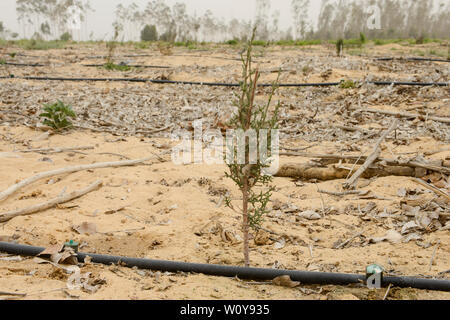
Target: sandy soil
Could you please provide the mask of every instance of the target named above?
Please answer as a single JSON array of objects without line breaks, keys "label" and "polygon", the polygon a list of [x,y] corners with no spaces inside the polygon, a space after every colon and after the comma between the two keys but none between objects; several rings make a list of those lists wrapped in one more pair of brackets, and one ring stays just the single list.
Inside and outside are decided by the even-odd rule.
[{"label": "sandy soil", "polygon": [[[216,101],[231,109],[232,92],[227,89],[199,89],[183,86],[170,88],[154,85],[111,83],[45,83],[32,81],[2,80],[0,100],[0,190],[36,173],[73,165],[143,158],[153,154],[162,156],[142,166],[85,171],[35,182],[0,204],[1,213],[53,199],[62,192],[82,189],[96,180],[103,180],[102,188],[73,201],[31,216],[18,217],[0,225],[0,239],[45,247],[74,239],[82,244],[81,251],[165,260],[233,265],[243,265],[240,237],[240,216],[223,205],[222,195],[227,192],[239,200],[238,190],[225,175],[226,167],[219,165],[173,165],[168,153],[174,144],[168,137],[168,132],[141,134],[129,132],[124,127],[137,129],[139,120],[157,128],[164,127],[165,117],[175,111],[197,103],[207,110],[220,107]],[[274,234],[253,234],[251,244],[251,264],[256,267],[351,273],[363,273],[367,264],[380,263],[390,274],[447,278],[450,261],[450,234],[448,230],[424,230],[418,233],[419,238],[408,242],[392,243],[388,241],[370,243],[369,239],[384,236],[389,229],[401,230],[397,217],[404,216],[399,189],[404,189],[425,201],[435,199],[436,195],[406,177],[390,177],[359,181],[360,190],[368,190],[377,197],[366,199],[352,195],[339,197],[318,193],[318,189],[339,191],[344,181],[297,181],[286,178],[274,178],[276,188],[271,205],[272,211],[262,226]],[[81,266],[82,273],[91,272],[91,279],[100,285],[96,293],[66,289],[67,274],[51,264],[39,264],[31,258],[19,258],[0,254],[0,291],[26,293],[26,299],[382,299],[386,290],[371,291],[363,287],[301,286],[294,289],[203,275],[169,274],[94,264]],[[375,62],[368,57],[347,56],[344,61],[331,56],[332,49],[320,45],[299,50],[282,48],[260,48],[260,69],[264,70],[262,82],[273,81],[277,67],[290,70],[282,73],[282,82],[319,82],[370,77],[407,80],[411,78],[449,81],[448,64],[437,63]],[[313,117],[315,105],[306,111],[298,107],[299,96],[308,98],[309,90],[284,89],[276,96],[285,104],[288,129],[282,144],[294,148],[308,147],[308,153],[368,154],[375,139],[331,130],[332,122],[343,121],[367,129],[387,127],[391,119],[372,115],[354,122],[336,112],[338,103],[382,89],[363,88],[348,91],[337,88],[314,90],[324,111]],[[164,75],[173,80],[238,81],[240,71],[240,62],[212,57],[238,58],[237,50],[219,46],[208,51],[194,52],[176,48],[174,56],[162,56],[155,50],[134,50],[128,47],[120,48],[119,54],[149,53],[156,56],[133,58],[133,63],[175,66],[171,71],[133,70],[125,76],[154,78]],[[403,120],[397,139],[387,139],[382,156],[415,155],[435,151],[428,159],[443,160],[450,158],[449,124],[435,123],[418,125],[416,121]],[[104,47],[78,46],[69,49],[40,52],[22,52],[36,57],[19,56],[20,61],[51,62],[52,68],[9,68],[17,75],[53,75],[99,77],[120,77],[123,73],[84,67],[80,64],[97,63],[102,59],[81,59],[90,55],[104,54]],[[86,124],[100,132],[78,129],[45,137],[36,127],[38,109],[63,91],[79,115],[84,109],[96,115],[86,117]],[[369,108],[402,111],[424,105],[440,117],[450,115],[449,92],[447,88],[432,88],[418,94],[397,92],[389,98],[401,101],[370,100]],[[167,104],[147,109],[150,115],[126,115],[122,127],[117,122],[105,128],[105,111],[96,113],[97,107],[90,99],[111,95],[123,109],[129,93],[136,99],[142,95],[150,105],[159,97]],[[450,299],[450,293],[393,288],[388,299]],[[52,154],[24,153],[19,151],[33,149],[92,145],[92,150]],[[298,213],[307,210],[324,210],[328,213],[322,219],[313,221],[297,217]],[[96,234],[80,234],[72,228],[84,222],[94,223],[97,228]],[[393,55],[393,45],[374,47],[373,55]],[[362,235],[342,249],[334,249],[335,245],[362,231]],[[429,177],[449,192],[448,177]],[[376,214],[362,219],[358,212],[371,206]],[[283,157],[281,162],[306,162],[311,159],[299,157]],[[178,126],[188,128],[193,119],[180,117]],[[133,99],[130,108],[140,107],[144,101]],[[214,116],[204,112],[210,123],[213,127]],[[323,73],[331,68],[332,72],[325,80]],[[258,97],[262,101],[265,91],[261,90]],[[285,245],[278,245],[283,238]]]}]

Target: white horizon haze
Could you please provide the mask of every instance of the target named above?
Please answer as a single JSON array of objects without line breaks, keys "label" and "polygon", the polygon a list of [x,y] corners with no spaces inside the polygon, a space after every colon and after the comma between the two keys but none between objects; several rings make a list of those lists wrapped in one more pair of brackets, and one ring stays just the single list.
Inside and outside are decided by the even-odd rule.
[{"label": "white horizon haze", "polygon": [[[81,34],[73,36],[87,41],[92,31],[94,40],[102,40],[110,38],[113,33],[113,29],[112,25],[115,19],[115,10],[118,5],[128,6],[135,2],[142,10],[149,0],[90,0],[91,7],[95,10],[88,14],[86,23],[83,27]],[[229,21],[234,18],[248,20],[253,20],[256,13],[256,9],[255,0],[249,0],[245,1],[237,0],[165,0],[166,5],[173,6],[176,2],[185,3],[189,14],[203,15],[207,10],[211,10],[215,17]],[[6,28],[19,34],[19,38],[23,38],[23,31],[19,24],[16,11],[16,0],[0,0],[0,19],[4,24]],[[278,10],[280,13],[280,29],[287,29],[293,25],[293,20],[290,6],[292,0],[270,0],[271,4],[271,12]],[[321,1],[315,0],[310,0],[310,15],[313,20],[319,15]]]}]

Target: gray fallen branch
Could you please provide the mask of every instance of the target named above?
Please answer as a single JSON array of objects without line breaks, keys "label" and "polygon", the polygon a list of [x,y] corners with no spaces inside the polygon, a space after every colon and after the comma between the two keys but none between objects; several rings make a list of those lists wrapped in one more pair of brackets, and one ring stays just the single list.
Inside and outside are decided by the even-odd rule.
[{"label": "gray fallen branch", "polygon": [[359,112],[365,112],[381,114],[388,115],[410,119],[414,119],[418,118],[424,121],[426,120],[430,120],[445,123],[450,123],[450,118],[431,116],[416,114],[405,112],[396,112],[384,110],[374,109],[369,108],[365,109],[353,109],[354,111]]},{"label": "gray fallen branch", "polygon": [[87,188],[77,191],[75,191],[69,194],[60,196],[44,203],[33,206],[26,208],[8,212],[0,215],[0,223],[6,222],[14,218],[19,216],[30,215],[38,212],[43,211],[56,206],[63,203],[76,199],[90,192],[94,191],[98,189],[103,185],[101,180],[95,182]]},{"label": "gray fallen branch", "polygon": [[348,189],[353,188],[355,184],[359,178],[373,163],[380,156],[381,152],[380,145],[393,130],[395,130],[398,124],[398,119],[395,119],[392,123],[388,130],[386,130],[376,143],[371,154],[367,158],[363,165],[343,184],[343,189]]},{"label": "gray fallen branch", "polygon": [[133,166],[145,162],[154,158],[155,157],[147,157],[147,158],[136,160],[131,160],[115,162],[108,162],[68,167],[40,173],[31,177],[25,179],[13,185],[6,190],[0,193],[0,201],[4,200],[22,188],[39,180],[54,176],[82,171],[86,170],[90,170],[104,168],[114,167]]}]

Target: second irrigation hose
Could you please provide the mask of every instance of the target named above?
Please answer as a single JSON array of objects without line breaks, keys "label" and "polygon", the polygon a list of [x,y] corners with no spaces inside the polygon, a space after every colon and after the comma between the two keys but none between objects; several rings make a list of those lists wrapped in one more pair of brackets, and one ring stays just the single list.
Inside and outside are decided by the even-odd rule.
[{"label": "second irrigation hose", "polygon": [[[25,80],[48,81],[73,81],[78,82],[82,81],[105,82],[133,82],[163,84],[199,85],[204,86],[236,87],[240,87],[239,83],[202,82],[184,81],[163,80],[155,79],[133,78],[76,78],[54,77],[36,77],[32,76],[18,77],[12,76],[8,77],[2,76],[0,79],[14,79]],[[409,82],[387,81],[368,81],[364,83],[377,85],[394,86],[404,85],[405,86],[449,86],[450,84],[445,82]],[[284,83],[276,85],[279,87],[321,87],[338,86],[343,82],[330,82],[328,83]],[[258,87],[273,87],[273,84],[259,84]]]}]

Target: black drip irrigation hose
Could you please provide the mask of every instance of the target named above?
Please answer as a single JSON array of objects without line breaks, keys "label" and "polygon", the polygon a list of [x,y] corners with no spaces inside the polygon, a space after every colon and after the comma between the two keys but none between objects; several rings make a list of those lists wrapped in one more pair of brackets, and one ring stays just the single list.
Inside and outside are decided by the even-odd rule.
[{"label": "black drip irrigation hose", "polygon": [[450,62],[450,59],[445,60],[445,59],[427,58],[412,57],[408,58],[399,58],[389,57],[385,57],[383,58],[378,58],[375,60],[382,61],[402,60],[407,61],[423,61],[442,62]]},{"label": "black drip irrigation hose", "polygon": [[[238,87],[241,85],[237,83],[200,82],[184,81],[161,80],[155,79],[131,78],[75,78],[53,77],[31,77],[33,76],[17,77],[12,75],[9,77],[0,77],[0,79],[16,79],[25,80],[48,81],[73,81],[78,82],[82,81],[105,82],[133,82],[163,84],[199,85],[206,86],[231,87]],[[368,81],[364,83],[377,85],[398,86],[402,85],[407,86],[449,86],[449,83],[441,82],[434,83],[412,82],[382,81]],[[329,83],[292,83],[278,84],[279,87],[321,87],[338,86],[343,82],[331,82]],[[273,87],[273,84],[259,84],[258,87]]]},{"label": "black drip irrigation hose", "polygon": [[[173,67],[166,66],[162,66],[144,65],[123,65],[119,64],[118,66],[121,66],[133,68],[148,68],[165,69],[169,69]],[[106,65],[98,64],[88,64],[84,65],[81,66],[85,67],[103,67]]]},{"label": "black drip irrigation hose", "polygon": [[44,65],[36,63],[31,64],[21,63],[17,63],[8,62],[4,63],[0,63],[0,65],[9,65],[13,66],[30,67],[44,67],[49,65]]},{"label": "black drip irrigation hose", "polygon": [[[87,256],[92,257],[91,262],[109,265],[119,263],[128,267],[136,267],[141,269],[158,270],[164,272],[178,272],[197,273],[214,276],[233,277],[249,280],[265,280],[270,281],[280,276],[287,275],[294,281],[299,281],[303,284],[332,285],[344,285],[365,283],[365,275],[336,273],[314,272],[287,270],[256,268],[249,268],[234,266],[217,265],[180,262],[134,258],[106,255],[78,253],[77,256],[79,262],[83,262]],[[412,277],[390,277],[384,276],[381,285],[384,287],[391,285],[397,287],[407,287],[427,290],[450,291],[450,280],[444,280],[424,279]],[[0,252],[4,252],[12,254],[28,256],[36,256],[46,248],[16,244],[5,242],[0,242]]]}]

